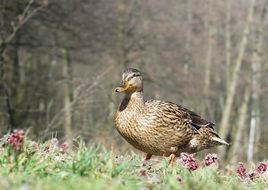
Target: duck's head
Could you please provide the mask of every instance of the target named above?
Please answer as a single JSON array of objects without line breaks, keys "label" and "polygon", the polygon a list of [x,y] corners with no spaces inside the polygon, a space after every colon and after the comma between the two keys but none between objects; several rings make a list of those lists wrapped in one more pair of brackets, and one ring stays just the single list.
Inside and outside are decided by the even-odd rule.
[{"label": "duck's head", "polygon": [[129,68],[123,72],[122,77],[121,85],[115,89],[115,92],[123,92],[129,94],[131,94],[135,92],[141,92],[143,89],[142,75],[141,74],[137,69]]}]

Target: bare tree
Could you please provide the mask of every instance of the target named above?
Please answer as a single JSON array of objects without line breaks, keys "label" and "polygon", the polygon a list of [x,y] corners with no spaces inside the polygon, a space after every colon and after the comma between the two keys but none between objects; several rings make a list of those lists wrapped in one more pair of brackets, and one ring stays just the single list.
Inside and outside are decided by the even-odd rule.
[{"label": "bare tree", "polygon": [[227,82],[226,85],[227,89],[228,89],[230,85],[231,67],[231,25],[230,27],[231,23],[231,0],[226,0],[225,2],[226,6],[225,23],[225,53],[226,71],[226,78]]},{"label": "bare tree", "polygon": [[[18,56],[18,32],[35,14],[46,6],[46,4],[42,4],[33,8],[34,0],[29,0],[23,8],[22,6],[22,11],[18,10],[20,6],[18,2],[8,3],[6,1],[2,1],[0,13],[0,71],[0,91],[2,92],[0,96],[0,105],[5,105],[2,109],[6,110],[7,116],[9,119],[8,125],[12,128],[16,127],[15,116],[15,109],[12,105],[10,94],[10,90],[7,84],[6,79],[5,70],[7,66],[5,66],[5,56],[7,48],[14,42],[14,46],[15,50],[13,76],[16,80],[19,73],[17,72],[18,68],[18,61],[19,63]],[[8,6],[10,6],[16,10],[15,14],[9,13]],[[6,28],[7,26],[11,27],[11,32]],[[12,15],[11,21],[7,16]],[[5,112],[1,110],[0,111]]]},{"label": "bare tree", "polygon": [[64,80],[65,80],[63,84],[63,95],[65,112],[64,127],[67,140],[70,145],[72,145],[73,136],[72,135],[72,116],[71,109],[72,95],[73,93],[71,87],[72,77],[71,79],[72,73],[71,75],[71,70],[70,65],[71,67],[70,59],[68,53],[69,52],[65,49],[62,49],[63,61],[63,65],[62,67]]},{"label": "bare tree", "polygon": [[232,164],[237,162],[239,158],[241,158],[244,151],[245,147],[244,147],[240,145],[244,144],[244,146],[246,146],[246,142],[243,142],[243,136],[241,135],[245,134],[247,126],[246,123],[246,122],[248,118],[247,112],[248,114],[250,96],[251,92],[250,88],[248,87],[245,92],[243,102],[240,108],[239,112],[239,116],[237,126],[237,130],[233,132],[235,133],[234,138],[232,146],[232,150],[230,156]]},{"label": "bare tree", "polygon": [[215,43],[214,36],[215,38],[215,32],[214,19],[215,15],[213,13],[213,0],[209,0],[208,5],[208,19],[207,23],[208,33],[208,37],[207,42],[208,40],[207,47],[207,53],[205,67],[205,76],[204,87],[205,103],[203,106],[203,115],[205,115],[205,110],[206,112],[207,105],[209,105],[208,101],[210,93],[211,77],[211,70],[212,60],[213,50]]},{"label": "bare tree", "polygon": [[[224,138],[226,138],[227,134],[228,134],[231,127],[229,123],[228,125],[230,119],[233,102],[236,91],[237,84],[239,79],[239,75],[244,55],[245,50],[248,42],[248,39],[254,11],[255,4],[255,0],[251,0],[251,2],[249,6],[249,10],[246,24],[243,33],[239,50],[238,56],[236,60],[233,72],[231,81],[230,82],[230,86],[227,90],[227,96],[224,109],[223,114],[220,125],[220,129],[219,134]],[[226,149],[225,147],[221,147],[220,149],[219,147],[219,152],[224,158],[226,155]]]},{"label": "bare tree", "polygon": [[249,137],[249,141],[247,155],[247,159],[249,162],[253,160],[254,150],[254,144],[259,144],[260,137],[256,139],[257,133],[261,134],[260,133],[261,129],[260,128],[260,103],[261,81],[262,59],[261,55],[262,55],[263,33],[263,23],[265,16],[266,12],[266,8],[265,5],[263,9],[261,12],[261,17],[260,22],[258,26],[256,26],[257,21],[255,21],[254,29],[253,34],[253,38],[255,41],[255,45],[252,57],[252,62],[251,66],[252,72],[252,79],[251,100],[251,113],[250,124]]}]

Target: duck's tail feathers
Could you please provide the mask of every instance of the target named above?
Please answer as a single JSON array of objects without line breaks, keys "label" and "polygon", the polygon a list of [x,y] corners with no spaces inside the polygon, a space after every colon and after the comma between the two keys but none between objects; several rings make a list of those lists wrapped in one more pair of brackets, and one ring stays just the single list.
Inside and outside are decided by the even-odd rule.
[{"label": "duck's tail feathers", "polygon": [[222,139],[218,137],[211,137],[214,142],[217,142],[218,145],[225,145],[229,146],[229,143],[228,143]]}]

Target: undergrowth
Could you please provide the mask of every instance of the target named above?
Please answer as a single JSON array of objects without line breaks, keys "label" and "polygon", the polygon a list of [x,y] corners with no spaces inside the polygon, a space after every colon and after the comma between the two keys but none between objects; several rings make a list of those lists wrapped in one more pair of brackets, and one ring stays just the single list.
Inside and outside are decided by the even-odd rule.
[{"label": "undergrowth", "polygon": [[267,170],[257,177],[253,178],[242,178],[237,173],[237,169],[220,169],[216,163],[208,166],[200,164],[198,168],[193,171],[183,165],[179,160],[172,166],[168,165],[168,159],[160,157],[152,161],[145,166],[142,166],[143,160],[141,156],[134,153],[126,155],[116,155],[111,151],[97,145],[86,146],[82,141],[76,142],[71,151],[66,143],[60,144],[56,138],[43,143],[38,143],[25,138],[22,134],[23,140],[16,148],[16,143],[9,143],[10,135],[6,135],[1,139],[0,158],[0,190],[19,189],[27,190],[36,189],[44,190],[51,189],[62,189],[66,190],[77,189],[91,189],[95,190],[110,189],[196,189],[229,189],[263,189],[268,188],[267,181]]}]

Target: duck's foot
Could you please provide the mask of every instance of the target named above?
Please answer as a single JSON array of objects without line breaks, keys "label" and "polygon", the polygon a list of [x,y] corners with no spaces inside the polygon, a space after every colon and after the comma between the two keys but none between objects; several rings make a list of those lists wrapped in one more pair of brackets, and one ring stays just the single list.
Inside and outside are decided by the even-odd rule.
[{"label": "duck's foot", "polygon": [[172,153],[171,155],[170,153],[169,160],[169,164],[172,168],[173,167],[176,160],[176,157],[174,153]]},{"label": "duck's foot", "polygon": [[142,166],[147,166],[148,165],[150,160],[152,156],[152,154],[146,154],[145,160],[143,162]]}]

